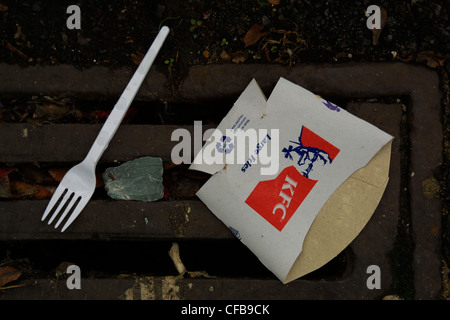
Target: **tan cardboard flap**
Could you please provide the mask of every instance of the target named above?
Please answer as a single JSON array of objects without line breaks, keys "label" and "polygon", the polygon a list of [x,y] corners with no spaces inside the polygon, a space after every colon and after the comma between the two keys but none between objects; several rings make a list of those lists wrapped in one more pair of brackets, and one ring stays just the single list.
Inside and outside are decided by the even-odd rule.
[{"label": "tan cardboard flap", "polygon": [[[366,183],[381,187],[385,184],[386,180],[389,175],[389,166],[391,153],[390,152],[391,147],[390,146],[391,142],[378,152],[370,162],[365,166],[355,172],[351,177]],[[387,148],[389,152],[385,150]]]},{"label": "tan cardboard flap", "polygon": [[387,185],[391,151],[392,140],[377,153],[367,165],[357,171],[342,184],[332,195],[322,208],[310,228],[305,238],[302,251],[295,262],[284,283],[288,283],[321,267],[334,258],[354,240],[368,222],[379,203]]}]

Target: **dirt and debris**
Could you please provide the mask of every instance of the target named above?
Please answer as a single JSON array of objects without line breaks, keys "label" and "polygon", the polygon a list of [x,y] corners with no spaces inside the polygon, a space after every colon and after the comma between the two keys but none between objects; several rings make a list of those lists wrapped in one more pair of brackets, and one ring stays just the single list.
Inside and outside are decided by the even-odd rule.
[{"label": "dirt and debris", "polygon": [[[0,16],[3,26],[0,32],[0,62],[37,67],[50,64],[71,64],[83,69],[96,65],[116,66],[138,64],[161,25],[167,25],[173,30],[156,63],[164,65],[165,61],[173,64],[177,56],[177,71],[182,72],[185,65],[213,63],[224,63],[221,53],[225,50],[230,56],[233,52],[244,51],[248,56],[244,63],[293,63],[286,59],[274,60],[284,51],[288,51],[285,45],[294,42],[300,47],[295,54],[295,63],[355,61],[413,61],[422,52],[432,52],[439,57],[445,57],[449,51],[449,6],[443,1],[434,0],[412,1],[323,1],[277,0],[238,1],[234,0],[218,1],[191,0],[187,1],[137,1],[127,0],[118,2],[78,1],[81,13],[81,29],[68,29],[65,22],[69,17],[65,10],[71,3],[64,1],[44,1],[30,0],[21,2],[2,0],[0,4]],[[366,23],[368,16],[366,10],[371,5],[378,5],[382,10],[382,29],[368,29]],[[295,40],[283,43],[275,31],[295,35]]]},{"label": "dirt and debris", "polygon": [[[108,102],[96,103],[81,101],[77,101],[73,97],[57,96],[52,97],[48,96],[38,96],[34,96],[11,99],[0,102],[0,123],[30,123],[38,125],[61,123],[77,123],[90,124],[103,123],[107,118],[112,109],[113,103]],[[126,123],[134,119],[138,118],[138,111],[135,107],[130,107],[127,112],[122,123]]]},{"label": "dirt and debris", "polygon": [[[44,164],[22,164],[12,165],[0,164],[0,200],[39,199],[50,199],[64,176],[71,167],[53,163],[46,163]],[[182,199],[189,199],[194,198],[196,193],[209,177],[205,174],[189,171],[187,165],[175,165],[169,162],[164,162],[163,180],[164,190],[163,199],[167,200]],[[102,175],[106,167],[118,164],[101,163],[98,168],[96,174],[96,192],[93,198],[100,199],[110,199],[106,196],[105,189],[105,184]]]}]

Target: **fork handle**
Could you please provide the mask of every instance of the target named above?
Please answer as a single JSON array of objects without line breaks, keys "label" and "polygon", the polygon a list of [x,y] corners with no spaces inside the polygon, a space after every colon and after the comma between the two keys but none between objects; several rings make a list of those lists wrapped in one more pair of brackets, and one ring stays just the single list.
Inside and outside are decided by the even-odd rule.
[{"label": "fork handle", "polygon": [[157,35],[154,41],[144,57],[136,71],[119,99],[108,117],[87,155],[85,159],[97,164],[100,158],[108,146],[109,143],[116,132],[133,100],[146,76],[164,42],[169,32],[169,28],[167,26],[163,26]]}]

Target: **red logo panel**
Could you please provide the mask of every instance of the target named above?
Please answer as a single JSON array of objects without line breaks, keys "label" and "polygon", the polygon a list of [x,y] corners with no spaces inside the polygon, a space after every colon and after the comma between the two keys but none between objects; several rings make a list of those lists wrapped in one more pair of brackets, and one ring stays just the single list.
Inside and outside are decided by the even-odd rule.
[{"label": "red logo panel", "polygon": [[[274,180],[260,181],[256,186],[245,202],[279,231],[283,229],[316,184],[317,180],[309,179],[308,174],[312,169],[316,160],[324,164],[331,163],[340,151],[340,150],[307,128],[302,127],[298,143],[293,147],[282,149],[289,151],[289,158],[294,161],[294,155],[299,157],[298,164],[299,170],[294,165],[284,168]],[[300,168],[308,163],[307,170]]]},{"label": "red logo panel", "polygon": [[302,175],[299,172],[294,166],[286,167],[275,180],[260,181],[245,202],[276,228],[281,231],[289,220],[312,189],[317,181],[306,178]]}]

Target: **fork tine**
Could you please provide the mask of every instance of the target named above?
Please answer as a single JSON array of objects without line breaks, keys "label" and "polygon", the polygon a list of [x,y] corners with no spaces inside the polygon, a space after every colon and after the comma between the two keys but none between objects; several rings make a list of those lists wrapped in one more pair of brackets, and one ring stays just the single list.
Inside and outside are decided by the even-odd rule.
[{"label": "fork tine", "polygon": [[65,231],[67,227],[69,227],[72,222],[74,221],[84,208],[88,202],[90,198],[90,196],[81,196],[81,198],[79,202],[69,218],[63,227],[61,231],[62,232],[64,232]]},{"label": "fork tine", "polygon": [[47,216],[53,208],[59,199],[66,189],[66,188],[61,185],[60,185],[55,191],[50,201],[47,206],[45,211],[42,217],[41,216],[41,221],[44,221]]},{"label": "fork tine", "polygon": [[74,193],[74,195],[70,201],[62,215],[61,215],[59,219],[55,225],[55,228],[57,228],[64,219],[68,213],[72,208],[74,204],[75,204],[79,197],[80,196]]},{"label": "fork tine", "polygon": [[67,191],[56,209],[53,214],[50,218],[48,222],[49,226],[52,222],[58,215],[62,209],[67,203],[70,197],[70,196],[74,193],[67,189]]}]

